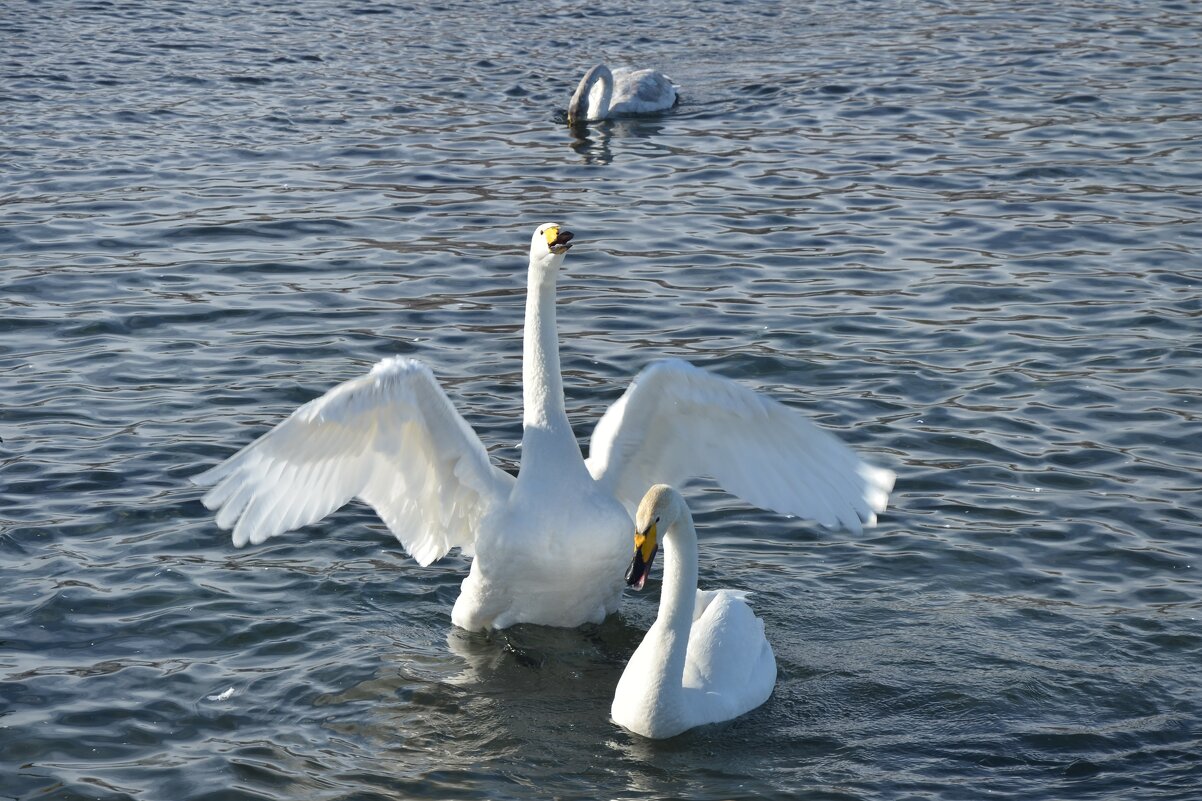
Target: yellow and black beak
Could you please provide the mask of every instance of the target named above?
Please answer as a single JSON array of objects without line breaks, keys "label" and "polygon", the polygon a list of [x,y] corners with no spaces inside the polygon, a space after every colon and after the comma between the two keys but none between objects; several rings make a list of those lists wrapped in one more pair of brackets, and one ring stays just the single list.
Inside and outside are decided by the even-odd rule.
[{"label": "yellow and black beak", "polygon": [[645,533],[636,533],[634,540],[635,548],[634,556],[625,576],[627,585],[639,590],[643,588],[645,580],[649,574],[655,556],[658,550],[656,523],[652,523]]},{"label": "yellow and black beak", "polygon": [[547,228],[544,232],[549,250],[555,254],[562,254],[567,252],[571,246],[570,242],[574,236],[572,232],[560,229],[556,224]]}]

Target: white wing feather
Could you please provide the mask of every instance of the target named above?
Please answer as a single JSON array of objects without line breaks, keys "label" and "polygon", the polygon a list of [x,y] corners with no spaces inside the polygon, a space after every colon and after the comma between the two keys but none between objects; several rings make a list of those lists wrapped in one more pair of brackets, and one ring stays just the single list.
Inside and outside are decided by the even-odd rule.
[{"label": "white wing feather", "polygon": [[422,566],[439,559],[456,545],[471,553],[478,522],[493,504],[506,499],[515,479],[492,465],[480,440],[454,408],[425,365],[402,356],[378,362],[368,375],[348,381],[296,410],[289,418],[221,464],[193,478],[194,483],[213,486],[202,500],[209,509],[218,510],[217,525],[233,531],[233,542],[238,548],[313,523],[356,497],[370,504],[405,548]]},{"label": "white wing feather", "polygon": [[815,426],[796,411],[734,382],[675,359],[654,363],[639,374],[623,396],[607,410],[593,432],[587,464],[593,477],[633,510],[647,488],[659,482],[681,487],[691,477],[712,476],[723,488],[754,506],[814,520],[827,527],[842,526],[855,532],[875,523],[875,513],[884,510],[895,479],[893,472],[869,466],[838,439]]}]

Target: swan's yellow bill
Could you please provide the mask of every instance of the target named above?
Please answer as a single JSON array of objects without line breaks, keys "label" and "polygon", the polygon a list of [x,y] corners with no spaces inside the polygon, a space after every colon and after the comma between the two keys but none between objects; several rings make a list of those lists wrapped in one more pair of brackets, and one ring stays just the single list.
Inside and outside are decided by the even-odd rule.
[{"label": "swan's yellow bill", "polygon": [[566,253],[571,246],[570,242],[575,235],[569,231],[562,231],[558,225],[551,225],[544,230],[544,234],[549,250],[553,253],[559,254]]},{"label": "swan's yellow bill", "polygon": [[646,579],[650,572],[652,564],[658,548],[656,523],[652,522],[646,532],[636,532],[634,539],[635,547],[635,552],[625,577],[627,585],[639,590],[643,588]]},{"label": "swan's yellow bill", "polygon": [[649,562],[654,554],[657,544],[657,535],[656,524],[653,522],[647,532],[641,534],[637,532],[634,539],[635,546],[639,551],[641,556],[645,562]]}]

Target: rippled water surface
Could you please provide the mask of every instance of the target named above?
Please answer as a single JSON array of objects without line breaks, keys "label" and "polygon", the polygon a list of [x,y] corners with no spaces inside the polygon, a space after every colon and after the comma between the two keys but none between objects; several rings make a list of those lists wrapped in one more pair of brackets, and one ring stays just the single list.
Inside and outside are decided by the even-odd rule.
[{"label": "rippled water surface", "polygon": [[[830,799],[1197,799],[1202,797],[1202,478],[1202,104],[1202,17],[1193,3],[818,2],[814,3],[128,3],[0,2],[0,439],[0,797],[20,799],[783,798]],[[467,634],[449,623],[466,559],[417,567],[367,508],[354,504],[307,530],[236,551],[186,482],[331,386],[392,353],[424,359],[502,466],[517,465],[525,253],[532,228],[552,218],[578,234],[560,284],[560,328],[569,414],[582,441],[635,372],[657,356],[677,354],[797,406],[899,476],[891,507],[877,528],[857,537],[751,509],[703,482],[689,492],[702,530],[702,585],[751,589],[780,663],[775,695],[748,717],[655,744],[630,736],[607,719],[613,684],[656,610],[655,586],[598,628]],[[683,88],[671,114],[568,131],[563,114],[577,76],[600,60],[665,69]]]}]

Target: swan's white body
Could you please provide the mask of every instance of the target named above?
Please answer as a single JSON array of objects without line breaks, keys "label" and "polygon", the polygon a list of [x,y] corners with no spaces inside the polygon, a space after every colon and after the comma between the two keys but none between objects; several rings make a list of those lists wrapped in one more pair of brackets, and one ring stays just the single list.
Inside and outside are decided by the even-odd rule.
[{"label": "swan's white body", "polygon": [[613,117],[654,113],[671,108],[677,102],[677,89],[668,76],[650,69],[633,70],[620,68],[611,71],[602,63],[590,69],[580,81],[569,105],[568,114],[569,123],[601,120]]},{"label": "swan's white body", "polygon": [[774,655],[764,633],[764,626],[745,601],[746,593],[728,590],[698,591],[698,539],[690,512],[681,495],[669,486],[658,485],[649,490],[638,510],[635,530],[644,534],[651,529],[651,556],[643,562],[642,569],[649,569],[654,550],[655,529],[664,530],[665,566],[658,617],[630,659],[616,689],[610,714],[616,723],[638,734],[656,739],[674,736],[696,726],[732,719],[761,705],[772,693],[777,673]]},{"label": "swan's white body", "polygon": [[213,487],[203,498],[221,528],[232,528],[235,546],[258,542],[317,521],[356,497],[371,505],[410,554],[425,566],[457,547],[474,558],[452,613],[454,624],[473,631],[529,623],[570,627],[601,620],[618,608],[628,550],[630,515],[644,488],[658,481],[680,484],[694,476],[711,475],[732,492],[761,507],[858,530],[884,508],[894,475],[865,465],[851,450],[779,403],[678,360],[656,363],[644,370],[595,427],[589,460],[583,460],[564,408],[555,317],[555,279],[572,235],[548,223],[538,228],[531,243],[523,363],[524,426],[521,467],[516,479],[490,463],[486,449],[421,362],[401,357],[383,360],[366,376],[348,381],[301,407],[271,431],[193,481]]}]

